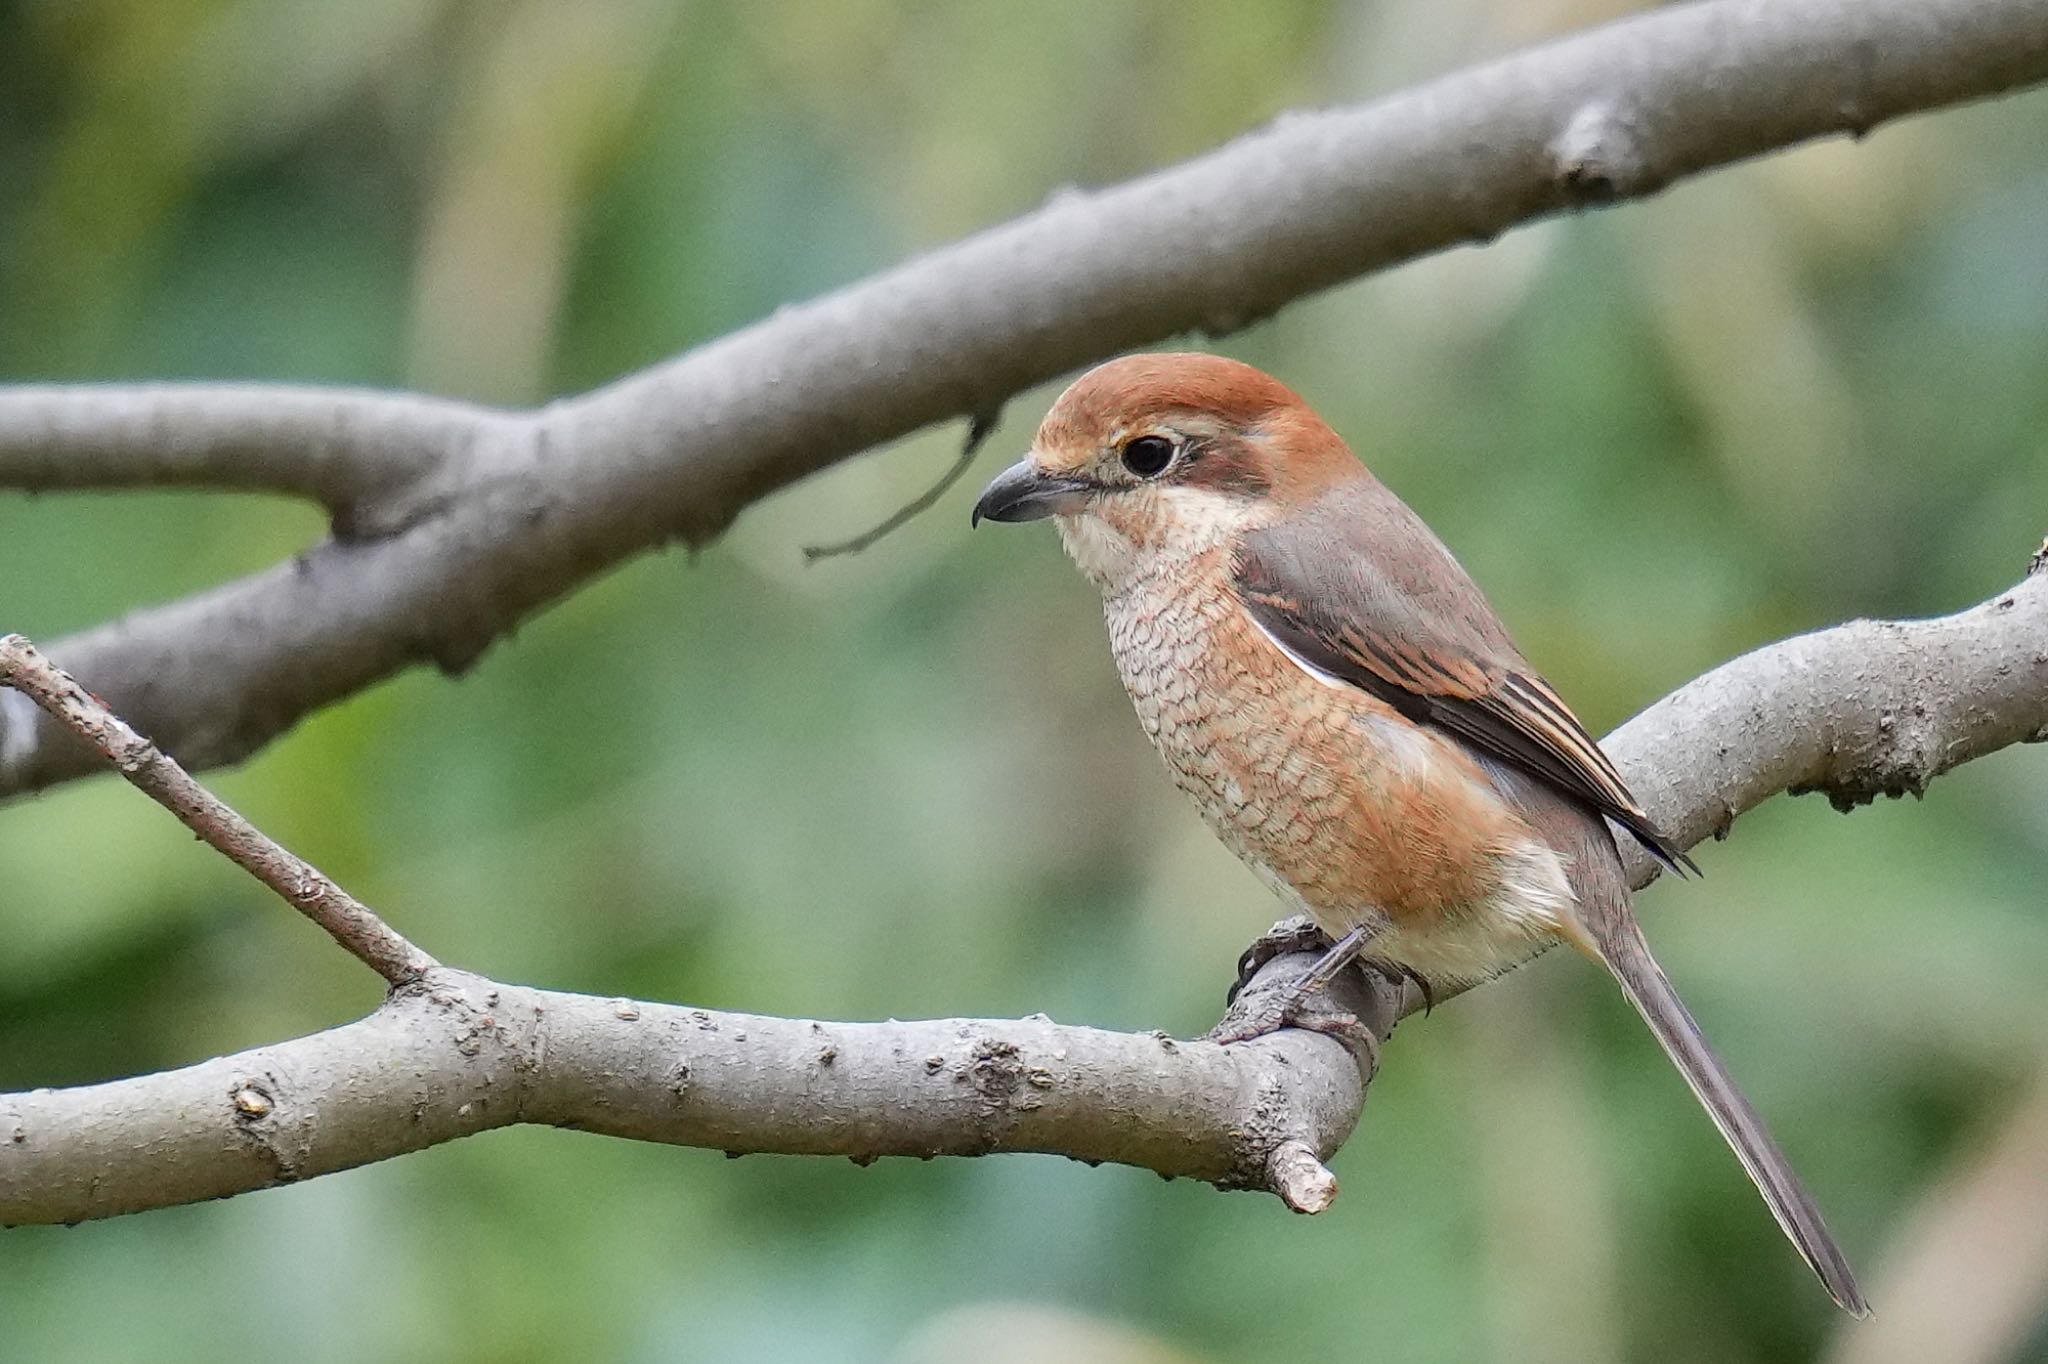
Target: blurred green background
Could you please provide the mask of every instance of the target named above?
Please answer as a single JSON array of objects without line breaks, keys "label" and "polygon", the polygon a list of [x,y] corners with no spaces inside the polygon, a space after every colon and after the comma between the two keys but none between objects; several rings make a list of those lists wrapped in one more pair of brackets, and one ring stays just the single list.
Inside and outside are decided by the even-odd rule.
[{"label": "blurred green background", "polygon": [[[1293,1218],[1274,1201],[1044,1158],[853,1165],[664,1149],[538,1129],[502,1132],[308,1185],[101,1224],[0,1233],[0,1358],[202,1360],[251,1349],[291,1360],[1242,1361],[1295,1358],[1740,1361],[2048,1358],[2048,763],[2019,748],[1847,820],[1817,800],[1777,800],[1700,853],[1707,879],[1644,897],[1652,939],[1852,1248],[1880,1315],[1853,1329],[1829,1308],[1611,986],[1575,960],[1546,960],[1400,1031],[1326,1217]],[[836,1],[729,6],[657,0],[0,0],[0,379],[253,378],[402,386],[518,404],[579,390],[1037,204],[1065,184],[1107,182],[1195,153],[1293,107],[1356,100],[1631,8],[1586,0],[1318,0],[1268,5]],[[973,475],[938,508],[862,556],[806,566],[799,547],[864,529],[945,467],[961,432],[938,430],[830,471],[755,509],[709,551],[642,558],[532,622],[459,681],[419,671],[309,720],[218,788],[452,964],[547,986],[829,1018],[1009,1014],[1193,1033],[1212,1021],[1235,954],[1275,909],[1165,782],[1112,676],[1095,601],[1046,532],[967,534],[973,488],[1021,450],[1054,389],[1019,397]],[[1948,612],[2010,584],[2048,523],[2048,95],[1934,116],[1706,178],[1639,206],[1537,226],[1306,301],[1221,345],[1297,386],[1446,537],[1596,732],[1740,650],[1852,616]],[[121,784],[95,779],[0,811],[0,1090],[108,1079],[322,1028],[375,1005],[369,975]],[[0,497],[0,626],[47,639],[269,564],[321,535],[314,511],[252,496]]]}]

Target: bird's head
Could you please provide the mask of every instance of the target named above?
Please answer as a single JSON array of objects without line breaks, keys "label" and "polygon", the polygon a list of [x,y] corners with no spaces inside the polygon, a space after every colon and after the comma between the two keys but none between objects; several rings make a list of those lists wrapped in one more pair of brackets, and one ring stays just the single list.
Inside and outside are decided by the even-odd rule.
[{"label": "bird's head", "polygon": [[1104,590],[1113,590],[1146,561],[1195,555],[1252,530],[1364,470],[1343,443],[1292,390],[1250,365],[1208,354],[1137,354],[1108,362],[1079,377],[1057,400],[1040,426],[1028,456],[993,480],[974,507],[973,520],[1026,521],[1053,516],[1073,560]]}]

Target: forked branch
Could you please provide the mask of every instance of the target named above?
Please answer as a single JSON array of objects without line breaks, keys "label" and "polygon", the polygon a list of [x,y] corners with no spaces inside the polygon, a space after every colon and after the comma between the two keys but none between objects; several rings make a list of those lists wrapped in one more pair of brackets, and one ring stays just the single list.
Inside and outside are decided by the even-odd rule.
[{"label": "forked branch", "polygon": [[[0,1096],[0,1224],[68,1222],[240,1193],[387,1158],[490,1128],[528,1121],[720,1150],[852,1156],[1051,1152],[1274,1192],[1300,1211],[1320,1211],[1337,1192],[1325,1163],[1354,1129],[1368,1090],[1370,1051],[1293,1029],[1233,1047],[1059,1025],[1043,1019],[848,1024],[769,1018],[542,991],[435,967],[402,986],[370,1017],[314,1035],[181,1069],[93,1086]],[[2013,743],[2048,738],[2048,573],[2034,572],[2009,592],[1955,616],[1916,622],[1858,622],[1768,646],[1714,670],[1646,710],[1605,743],[1657,820],[1687,845],[1724,830],[1739,813],[1780,790],[1821,790],[1842,806],[1922,788],[1945,770]],[[1411,1001],[1389,985],[1349,979],[1344,1003],[1382,1040]],[[1307,957],[1268,962],[1268,973],[1300,971]]]},{"label": "forked branch", "polygon": [[0,636],[0,685],[21,693],[95,750],[127,780],[173,814],[198,837],[282,897],[392,985],[407,985],[438,964],[312,865],[283,848],[197,782],[174,761],[53,664],[21,635]]}]

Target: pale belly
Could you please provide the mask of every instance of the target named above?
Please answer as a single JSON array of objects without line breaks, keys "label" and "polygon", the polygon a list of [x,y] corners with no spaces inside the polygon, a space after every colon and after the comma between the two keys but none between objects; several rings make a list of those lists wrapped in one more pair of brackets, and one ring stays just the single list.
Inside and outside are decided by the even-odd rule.
[{"label": "pale belly", "polygon": [[1228,597],[1197,600],[1166,585],[1137,584],[1105,599],[1112,651],[1142,727],[1210,827],[1291,909],[1308,914],[1333,937],[1366,923],[1376,930],[1368,955],[1409,967],[1434,983],[1471,982],[1499,973],[1555,943],[1573,902],[1559,857],[1532,834],[1470,761],[1439,735],[1416,728],[1361,690],[1308,673],[1280,654]]}]

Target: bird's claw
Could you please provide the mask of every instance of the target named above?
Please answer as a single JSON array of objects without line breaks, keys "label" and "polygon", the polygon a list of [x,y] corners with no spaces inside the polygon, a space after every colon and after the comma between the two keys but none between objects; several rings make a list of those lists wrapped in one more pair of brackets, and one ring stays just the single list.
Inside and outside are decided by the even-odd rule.
[{"label": "bird's claw", "polygon": [[1422,997],[1424,1017],[1434,1010],[1435,999],[1434,989],[1428,979],[1409,966],[1389,963],[1374,958],[1361,958],[1360,965],[1379,975],[1397,990],[1403,989],[1411,982],[1417,987]]}]

